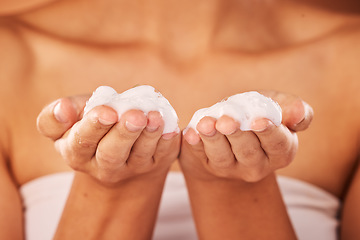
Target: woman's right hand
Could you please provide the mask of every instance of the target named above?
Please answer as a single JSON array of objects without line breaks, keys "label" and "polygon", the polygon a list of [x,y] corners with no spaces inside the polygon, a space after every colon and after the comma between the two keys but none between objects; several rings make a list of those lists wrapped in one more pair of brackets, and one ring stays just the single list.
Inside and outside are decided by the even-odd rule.
[{"label": "woman's right hand", "polygon": [[88,98],[83,96],[76,97],[62,98],[45,107],[38,116],[37,126],[40,133],[54,140],[56,148],[69,166],[75,170],[89,174],[102,184],[108,186],[112,186],[129,179],[142,176],[152,178],[160,174],[162,178],[179,155],[180,143],[180,136],[176,133],[162,134],[164,122],[159,112],[151,112],[146,116],[141,110],[131,110],[123,114],[119,120],[115,110],[106,106],[99,106],[93,109],[83,117],[83,109]]}]

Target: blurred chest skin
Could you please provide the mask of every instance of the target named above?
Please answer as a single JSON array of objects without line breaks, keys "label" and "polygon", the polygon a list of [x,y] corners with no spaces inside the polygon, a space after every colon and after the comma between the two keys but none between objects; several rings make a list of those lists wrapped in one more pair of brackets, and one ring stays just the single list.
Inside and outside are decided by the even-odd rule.
[{"label": "blurred chest skin", "polygon": [[[342,194],[348,176],[354,165],[357,152],[356,135],[350,126],[355,125],[351,116],[351,109],[333,104],[334,99],[350,103],[351,86],[341,84],[342,72],[335,66],[339,65],[338,56],[333,54],[337,46],[330,40],[322,40],[309,44],[282,48],[277,50],[248,53],[215,47],[200,48],[201,44],[191,44],[191,38],[187,39],[190,43],[171,46],[165,48],[150,41],[130,41],[125,44],[114,47],[59,41],[39,32],[24,29],[23,35],[31,49],[32,63],[29,67],[29,76],[20,83],[25,90],[16,100],[11,115],[12,151],[11,164],[15,178],[20,185],[40,176],[68,169],[54,148],[52,142],[36,132],[36,117],[44,105],[60,97],[82,94],[90,94],[99,85],[108,85],[121,92],[138,84],[146,84],[154,86],[168,99],[178,113],[180,129],[185,128],[192,115],[197,109],[210,106],[224,98],[237,93],[253,90],[274,90],[298,95],[314,107],[315,116],[311,129],[299,134],[300,146],[296,159],[288,168],[279,171],[281,174],[307,181],[323,188],[339,196]],[[175,164],[174,170],[179,170]]]}]

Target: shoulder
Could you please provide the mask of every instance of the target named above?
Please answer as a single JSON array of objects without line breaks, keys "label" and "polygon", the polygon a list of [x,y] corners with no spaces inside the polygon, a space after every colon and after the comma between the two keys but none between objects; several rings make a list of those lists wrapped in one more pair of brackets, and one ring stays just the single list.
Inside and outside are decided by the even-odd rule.
[{"label": "shoulder", "polygon": [[0,100],[2,100],[0,104],[4,104],[4,100],[5,100],[17,93],[21,92],[21,89],[26,87],[25,81],[29,81],[28,79],[29,73],[31,70],[32,61],[31,52],[23,36],[14,23],[10,21],[0,17],[0,83],[2,87],[0,89]]},{"label": "shoulder", "polygon": [[25,12],[38,8],[39,6],[43,6],[53,1],[54,0],[40,0],[32,1],[34,0],[22,1],[17,0],[15,1],[0,1],[0,16],[7,16]]},{"label": "shoulder", "polygon": [[11,80],[15,80],[20,78],[24,74],[26,69],[29,69],[30,65],[30,58],[31,54],[29,49],[21,33],[13,22],[4,18],[0,18],[0,52],[2,53],[0,56],[0,73],[1,71],[0,80],[2,85]]}]

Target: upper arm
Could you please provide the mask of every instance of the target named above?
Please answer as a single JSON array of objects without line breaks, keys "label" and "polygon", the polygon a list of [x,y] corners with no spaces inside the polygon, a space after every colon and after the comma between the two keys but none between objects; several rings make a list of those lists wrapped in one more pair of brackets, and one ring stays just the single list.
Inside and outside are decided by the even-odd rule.
[{"label": "upper arm", "polygon": [[[357,160],[354,166],[353,176],[352,177],[346,194],[344,200],[341,218],[341,239],[346,240],[356,239],[360,239],[360,227],[359,229],[360,218],[360,154],[360,96],[358,93],[360,90],[360,80],[359,82],[360,74],[357,70],[355,75],[353,81],[350,82],[349,93],[351,97],[353,106],[352,107],[352,117],[353,121],[351,122],[352,126],[351,126],[357,136]],[[359,59],[360,55],[360,49],[358,46],[354,55],[354,60]],[[360,34],[358,34],[356,39],[360,39]]]},{"label": "upper arm", "polygon": [[360,90],[360,73],[356,64],[360,56],[360,47],[355,43],[359,41],[360,37],[360,27],[358,27],[358,31],[352,39],[354,44],[350,45],[352,50],[351,58],[348,62],[349,65],[354,65],[352,71],[354,74],[351,74],[352,78],[352,81],[349,81],[349,85],[348,89],[350,89],[348,93],[351,98],[353,106],[351,108],[352,112],[351,117],[353,119],[352,123],[352,128],[357,136],[357,161],[354,167],[354,173],[351,180],[346,194],[344,200],[342,213],[341,218],[341,238],[346,240],[351,239],[360,239],[360,230],[359,226],[360,220],[360,110],[360,95],[358,94]]},{"label": "upper arm", "polygon": [[[23,222],[22,203],[17,186],[12,177],[11,174],[5,150],[6,142],[0,141],[0,193],[0,212],[1,210],[0,219],[0,239],[13,239],[15,240],[24,238],[23,227]],[[3,130],[0,136],[3,137]]]},{"label": "upper arm", "polygon": [[354,239],[360,239],[360,227],[359,229],[360,218],[360,164],[358,164],[355,174],[352,180],[348,191],[345,198],[343,208],[341,219],[341,239],[345,240]]},{"label": "upper arm", "polygon": [[6,23],[0,21],[0,108],[0,239],[24,239],[24,235],[22,202],[16,181],[13,176],[11,169],[11,140],[9,124],[13,116],[11,116],[13,105],[19,93],[19,86],[24,85],[24,75],[26,75],[29,68],[30,56],[25,44],[20,35],[12,28],[11,23]]}]

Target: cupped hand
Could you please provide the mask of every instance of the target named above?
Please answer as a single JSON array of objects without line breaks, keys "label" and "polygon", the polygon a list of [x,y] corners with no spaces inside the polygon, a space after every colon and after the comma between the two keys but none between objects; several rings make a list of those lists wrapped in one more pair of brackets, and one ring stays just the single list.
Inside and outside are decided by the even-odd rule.
[{"label": "cupped hand", "polygon": [[298,146],[298,140],[296,132],[304,130],[309,126],[313,117],[313,112],[312,108],[298,97],[286,94],[268,91],[261,94],[272,98],[279,103],[283,111],[283,117],[281,126],[276,126],[270,121],[266,119],[257,119],[252,124],[252,131],[240,131],[240,123],[225,115],[217,119],[209,117],[205,117],[201,119],[197,126],[198,134],[192,129],[188,129],[184,134],[180,159],[180,163],[185,175],[205,180],[218,179],[220,178],[242,180],[246,182],[257,182],[264,178],[276,170],[287,166],[294,159]]},{"label": "cupped hand", "polygon": [[78,96],[80,97],[63,98],[45,107],[39,115],[37,124],[40,133],[54,140],[56,148],[69,166],[76,170],[89,174],[105,185],[113,185],[134,177],[145,176],[153,176],[166,174],[172,163],[178,157],[180,146],[180,136],[176,133],[162,134],[164,122],[159,112],[149,112],[146,116],[141,110],[129,110],[118,119],[116,111],[106,106],[98,106],[83,117],[83,110],[88,97]]}]

